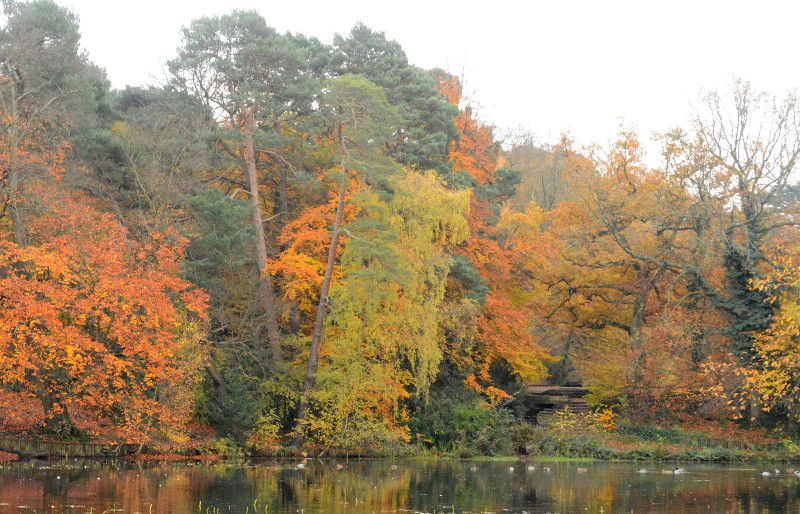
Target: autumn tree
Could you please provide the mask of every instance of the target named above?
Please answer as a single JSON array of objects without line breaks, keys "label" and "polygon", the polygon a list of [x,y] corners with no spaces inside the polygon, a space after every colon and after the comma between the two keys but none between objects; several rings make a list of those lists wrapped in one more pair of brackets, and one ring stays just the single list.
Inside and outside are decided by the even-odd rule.
[{"label": "autumn tree", "polygon": [[722,247],[721,255],[725,276],[723,289],[715,288],[698,276],[698,281],[709,298],[730,320],[729,332],[734,350],[742,356],[750,356],[754,334],[762,332],[771,325],[773,307],[766,292],[753,289],[751,283],[763,277],[763,266],[769,266],[768,240],[780,229],[797,223],[795,208],[782,209],[780,204],[800,155],[800,118],[795,95],[779,99],[757,91],[747,82],[736,81],[728,98],[717,92],[706,95],[695,120],[695,140],[682,141],[682,147],[691,154],[682,160],[687,165],[675,171],[696,185],[698,210],[711,215],[715,219],[703,221],[704,236],[715,238]]},{"label": "autumn tree", "polygon": [[[505,212],[503,225],[514,231],[517,248],[531,262],[530,273],[542,293],[536,300],[536,324],[566,360],[583,361],[582,374],[596,401],[612,401],[637,392],[652,367],[664,366],[664,355],[659,349],[665,320],[681,307],[680,298],[686,293],[678,279],[679,271],[669,265],[667,261],[685,259],[690,253],[685,249],[695,244],[688,222],[674,211],[688,204],[687,194],[661,170],[649,168],[642,161],[638,138],[632,132],[622,131],[617,142],[605,151],[593,147],[582,153],[576,152],[566,138],[559,146],[564,159],[563,200],[546,211],[533,202],[521,213]],[[685,342],[686,338],[671,332],[671,338]]]},{"label": "autumn tree", "polygon": [[472,108],[469,104],[469,99],[463,96],[460,82],[457,78],[443,74],[440,78],[438,87],[445,99],[456,108],[462,103],[466,104],[457,114],[454,121],[457,131],[457,136],[449,143],[448,152],[449,160],[452,164],[454,172],[469,175],[476,186],[484,186],[494,181],[494,174],[497,163],[498,152],[499,148],[495,141],[490,127],[482,123],[475,115]]},{"label": "autumn tree", "polygon": [[[548,374],[544,363],[551,359],[533,333],[529,312],[532,287],[528,289],[530,282],[523,271],[524,257],[515,253],[514,246],[505,232],[498,228],[499,215],[503,205],[513,196],[519,177],[515,170],[498,169],[499,146],[495,143],[490,127],[480,121],[463,96],[460,83],[455,77],[441,73],[439,87],[443,95],[455,107],[464,104],[454,121],[459,133],[449,146],[449,156],[455,177],[448,182],[472,186],[469,216],[470,235],[464,243],[453,249],[455,256],[450,277],[449,312],[458,317],[471,310],[476,318],[473,344],[463,370],[467,384],[496,400],[508,396],[493,383],[490,370],[495,365],[508,365],[518,380],[532,382],[541,380]],[[452,333],[453,339],[461,339],[457,330]],[[451,327],[451,320],[443,324]]]},{"label": "autumn tree", "polygon": [[322,363],[318,372],[318,386],[313,395],[315,410],[308,424],[309,431],[319,437],[328,437],[345,446],[375,444],[379,441],[402,441],[408,439],[409,399],[422,403],[438,373],[445,345],[439,325],[439,311],[443,303],[450,258],[444,250],[447,245],[461,241],[466,235],[467,193],[448,190],[432,172],[421,174],[410,172],[406,176],[392,179],[394,194],[384,200],[379,192],[365,188],[354,193],[353,201],[359,215],[347,228],[357,237],[347,240],[339,262],[339,277],[330,292],[326,345],[321,351]]},{"label": "autumn tree", "polygon": [[524,211],[527,204],[532,201],[545,210],[552,210],[557,203],[565,199],[565,188],[562,178],[565,162],[564,146],[560,144],[548,144],[539,142],[533,134],[523,131],[517,131],[507,134],[502,140],[504,149],[502,156],[505,166],[520,171],[520,183],[511,202],[514,209],[518,211]]},{"label": "autumn tree", "polygon": [[[677,131],[670,136],[665,154],[667,161],[664,169],[648,168],[639,161],[637,140],[626,134],[607,154],[593,150],[567,157],[565,200],[556,206],[543,226],[551,240],[540,239],[551,247],[567,240],[573,243],[546,250],[564,257],[538,274],[552,294],[558,291],[559,299],[548,317],[552,321],[559,311],[573,317],[562,320],[568,325],[606,332],[619,330],[625,337],[606,347],[619,347],[619,364],[635,363],[627,380],[647,395],[659,390],[713,404],[713,400],[699,392],[702,387],[711,388],[710,362],[731,363],[731,353],[720,346],[722,331],[730,339],[732,351],[749,367],[752,339],[771,324],[773,306],[766,291],[755,290],[752,285],[769,266],[774,242],[784,228],[795,223],[791,210],[779,206],[799,153],[793,98],[780,102],[753,93],[747,84],[737,83],[733,93],[734,104],[729,110],[716,93],[707,97],[706,112],[697,118],[694,137]],[[694,389],[681,386],[680,375],[693,376]],[[632,358],[620,349],[622,343],[629,345]],[[654,403],[667,404],[663,395]],[[654,359],[661,370],[652,369]],[[625,383],[617,382],[618,393]]]},{"label": "autumn tree", "polygon": [[[749,83],[737,80],[728,94],[713,92],[703,97],[694,122],[693,132],[674,131],[665,138],[666,171],[687,191],[688,203],[681,203],[674,215],[683,216],[696,239],[683,261],[667,263],[686,277],[692,295],[710,303],[726,320],[725,334],[730,342],[729,348],[741,365],[759,369],[757,352],[753,350],[754,341],[773,325],[777,298],[766,289],[754,287],[775,265],[780,242],[785,243],[788,228],[797,224],[796,206],[785,201],[791,190],[789,182],[800,154],[800,124],[795,96],[791,94],[782,99],[755,91]],[[757,397],[751,397],[749,419],[759,423],[760,402]],[[728,380],[720,396],[727,398],[738,386]]]},{"label": "autumn tree", "polygon": [[80,37],[77,18],[73,13],[49,0],[26,2],[3,2],[7,20],[0,34],[0,142],[3,162],[0,172],[0,202],[3,214],[9,216],[17,244],[27,243],[26,227],[20,204],[24,199],[27,179],[32,176],[52,174],[54,169],[48,165],[67,145],[66,140],[67,132],[75,117],[86,109],[79,104],[88,102],[94,91],[107,88],[104,76],[80,54],[78,47]]},{"label": "autumn tree", "polygon": [[0,255],[0,364],[3,386],[41,400],[47,432],[65,437],[76,434],[69,410],[77,407],[92,414],[93,424],[87,428],[92,432],[105,422],[119,426],[121,437],[142,442],[154,430],[180,430],[188,418],[196,375],[206,302],[204,294],[180,277],[180,264],[185,242],[171,233],[157,234],[145,242],[132,239],[123,227],[110,216],[93,209],[86,197],[51,190],[36,184],[39,216],[30,220],[29,229],[37,244],[23,247],[5,240]]},{"label": "autumn tree", "polygon": [[773,271],[763,278],[751,284],[755,290],[767,294],[769,303],[777,306],[771,326],[767,330],[753,335],[754,344],[752,350],[756,365],[743,368],[739,370],[743,380],[743,387],[735,402],[736,407],[746,407],[750,397],[757,397],[765,410],[773,412],[777,415],[785,414],[792,423],[800,417],[800,391],[796,380],[800,373],[800,364],[797,357],[800,352],[800,298],[797,294],[800,290],[800,279],[795,251],[780,257]]},{"label": "autumn tree", "polygon": [[[382,154],[382,142],[388,139],[396,122],[396,112],[388,103],[382,90],[361,76],[343,76],[328,82],[328,92],[323,99],[322,109],[328,111],[333,143],[339,158],[338,170],[333,171],[338,183],[337,203],[324,272],[320,288],[307,369],[304,381],[303,392],[298,408],[297,421],[299,428],[304,422],[311,392],[314,386],[320,348],[324,334],[324,326],[329,298],[329,294],[341,233],[347,191],[352,182],[362,180],[382,185],[396,166]],[[302,444],[302,432],[300,430],[297,443]]]}]

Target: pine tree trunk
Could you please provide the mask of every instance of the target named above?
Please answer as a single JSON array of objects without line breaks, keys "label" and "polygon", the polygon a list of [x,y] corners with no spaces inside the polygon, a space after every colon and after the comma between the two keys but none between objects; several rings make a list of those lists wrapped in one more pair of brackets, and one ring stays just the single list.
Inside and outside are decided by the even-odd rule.
[{"label": "pine tree trunk", "polygon": [[289,222],[289,204],[288,195],[287,174],[285,168],[281,166],[278,173],[278,182],[279,204],[280,211],[279,216],[281,227],[282,230]]},{"label": "pine tree trunk", "polygon": [[[20,208],[22,183],[17,166],[17,154],[19,137],[16,126],[12,124],[9,128],[8,139],[10,143],[10,147],[8,151],[9,157],[9,161],[7,173],[8,181],[9,208],[12,225],[12,229],[14,237],[14,241],[18,246],[23,247],[27,243],[26,230]],[[12,117],[16,117],[16,102],[12,102]]]},{"label": "pine tree trunk", "polygon": [[255,127],[252,112],[245,110],[245,142],[247,162],[247,174],[251,200],[253,207],[252,221],[256,231],[257,264],[259,268],[260,286],[260,294],[265,315],[267,333],[275,364],[283,364],[283,357],[281,347],[281,341],[275,297],[272,280],[267,264],[267,255],[266,240],[261,213],[253,137],[253,132]]}]

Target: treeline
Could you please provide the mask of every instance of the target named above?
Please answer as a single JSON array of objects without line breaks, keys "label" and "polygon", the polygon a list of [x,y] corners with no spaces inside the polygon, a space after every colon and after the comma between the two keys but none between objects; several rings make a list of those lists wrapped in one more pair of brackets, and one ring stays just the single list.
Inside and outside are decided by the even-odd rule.
[{"label": "treeline", "polygon": [[549,147],[524,136],[500,141],[474,114],[457,78],[442,70],[424,70],[409,63],[400,45],[361,24],[328,45],[303,35],[277,32],[252,10],[197,20],[184,30],[175,58],[169,62],[169,84],[113,91],[103,73],[80,52],[77,17],[49,0],[4,3],[7,19],[0,37],[0,232],[0,378],[7,406],[34,397],[42,403],[44,430],[66,438],[109,430],[128,441],[183,441],[190,422],[202,422],[258,452],[290,445],[323,448],[401,448],[410,443],[448,448],[461,443],[489,453],[508,446],[508,429],[523,414],[516,398],[526,382],[582,383],[591,390],[591,401],[639,419],[741,418],[766,425],[792,422],[798,412],[797,190],[791,183],[800,149],[800,123],[794,98],[774,99],[739,81],[729,95],[708,94],[691,127],[664,134],[661,165],[645,166],[636,135],[623,129],[611,148],[578,148],[566,137]]}]

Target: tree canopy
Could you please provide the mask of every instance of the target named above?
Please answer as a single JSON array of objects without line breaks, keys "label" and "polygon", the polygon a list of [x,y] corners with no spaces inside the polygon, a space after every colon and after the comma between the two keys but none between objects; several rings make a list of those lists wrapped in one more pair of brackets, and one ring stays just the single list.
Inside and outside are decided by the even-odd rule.
[{"label": "tree canopy", "polygon": [[40,429],[65,438],[89,435],[139,442],[184,440],[191,423],[205,424],[258,453],[289,445],[349,450],[463,442],[478,421],[493,427],[520,417],[522,392],[531,384],[583,384],[593,407],[614,409],[635,419],[740,419],[744,423],[785,426],[798,420],[798,189],[796,172],[800,146],[800,119],[794,94],[776,98],[743,81],[701,97],[693,122],[660,135],[661,155],[645,157],[640,136],[623,125],[612,144],[580,147],[567,135],[543,145],[528,133],[504,137],[478,116],[459,79],[442,69],[425,70],[411,63],[400,44],[360,23],[328,44],[301,34],[279,33],[256,10],[204,17],[184,28],[165,84],[116,91],[81,50],[78,17],[50,0],[4,3],[6,16],[0,39],[0,400],[38,403]]}]

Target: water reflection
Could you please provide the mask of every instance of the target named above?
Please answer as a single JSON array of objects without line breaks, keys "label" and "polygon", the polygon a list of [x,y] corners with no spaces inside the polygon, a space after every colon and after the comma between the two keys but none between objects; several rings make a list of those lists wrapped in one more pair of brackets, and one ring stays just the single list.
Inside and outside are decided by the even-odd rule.
[{"label": "water reflection", "polygon": [[650,464],[645,474],[636,471],[641,464],[618,463],[407,461],[363,460],[338,461],[309,460],[304,469],[298,469],[295,462],[277,461],[251,463],[185,464],[145,464],[123,461],[94,462],[86,461],[5,464],[0,470],[0,512],[123,512],[127,513],[250,512],[511,512],[750,512],[800,512],[800,479],[789,472],[764,478],[759,467],[745,466],[688,465],[686,474],[673,474],[669,465]]}]

